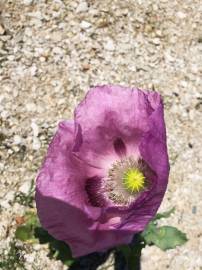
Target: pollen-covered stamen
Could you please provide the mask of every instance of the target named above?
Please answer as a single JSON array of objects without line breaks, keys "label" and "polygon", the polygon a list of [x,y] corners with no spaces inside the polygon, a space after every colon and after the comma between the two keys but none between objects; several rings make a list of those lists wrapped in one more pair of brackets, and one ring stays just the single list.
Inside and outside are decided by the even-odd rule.
[{"label": "pollen-covered stamen", "polygon": [[141,171],[139,169],[135,168],[130,168],[129,170],[124,173],[123,182],[125,188],[129,191],[133,193],[135,192],[139,192],[144,189],[145,185],[145,177]]},{"label": "pollen-covered stamen", "polygon": [[141,160],[136,160],[132,157],[131,157],[115,162],[109,172],[108,177],[104,179],[105,184],[105,188],[104,192],[105,197],[110,200],[117,205],[124,206],[128,205],[138,197],[140,193],[147,189],[149,185],[148,181],[145,177],[144,172],[146,168],[144,164]]}]

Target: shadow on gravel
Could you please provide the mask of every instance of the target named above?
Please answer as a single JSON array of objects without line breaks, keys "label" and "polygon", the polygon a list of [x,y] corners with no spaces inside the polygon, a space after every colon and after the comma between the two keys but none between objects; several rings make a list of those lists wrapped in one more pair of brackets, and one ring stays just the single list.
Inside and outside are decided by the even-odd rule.
[{"label": "shadow on gravel", "polygon": [[101,265],[106,262],[110,254],[110,250],[109,252],[101,253],[93,253],[86,256],[81,257],[75,260],[75,262],[67,269],[70,270],[95,270]]},{"label": "shadow on gravel", "polygon": [[[100,266],[106,262],[109,257],[109,256],[112,251],[111,249],[110,251],[103,253],[93,253],[82,257],[77,259],[68,269],[69,270],[97,270],[99,266]],[[114,253],[115,259],[114,270],[127,270],[125,260],[121,252],[116,252]],[[108,267],[103,268],[103,270],[106,269],[108,269]]]},{"label": "shadow on gravel", "polygon": [[114,270],[128,270],[127,267],[125,259],[122,253],[118,251],[116,251],[114,255],[115,257],[115,259]]}]

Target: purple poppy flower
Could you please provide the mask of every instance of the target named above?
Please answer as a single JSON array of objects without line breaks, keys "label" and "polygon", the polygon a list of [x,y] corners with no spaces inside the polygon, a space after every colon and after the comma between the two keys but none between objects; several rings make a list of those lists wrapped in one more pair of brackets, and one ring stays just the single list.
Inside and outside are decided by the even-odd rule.
[{"label": "purple poppy flower", "polygon": [[166,142],[166,134],[163,113],[163,106],[161,98],[157,92],[145,91],[110,85],[111,86],[99,86],[90,90],[83,101],[76,108],[73,121],[64,121],[60,123],[57,131],[49,147],[47,155],[37,178],[36,203],[41,224],[54,237],[69,244],[72,250],[73,256],[81,256],[92,252],[104,250],[120,244],[129,243],[135,233],[141,232],[156,213],[164,195],[167,186],[169,170]]}]

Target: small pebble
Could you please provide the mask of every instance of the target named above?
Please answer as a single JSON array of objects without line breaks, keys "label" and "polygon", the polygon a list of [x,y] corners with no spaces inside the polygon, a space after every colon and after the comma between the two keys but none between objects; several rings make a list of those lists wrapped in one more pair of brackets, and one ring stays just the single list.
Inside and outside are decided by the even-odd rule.
[{"label": "small pebble", "polygon": [[21,144],[22,140],[21,136],[17,135],[15,135],[13,139],[13,143],[16,145]]},{"label": "small pebble", "polygon": [[33,140],[33,145],[32,143],[33,150],[39,150],[41,146],[40,140],[38,138],[34,137]]},{"label": "small pebble", "polygon": [[37,137],[39,133],[39,129],[38,125],[34,122],[32,122],[31,125],[33,132],[33,136],[36,137]]},{"label": "small pebble", "polygon": [[35,112],[37,107],[36,108],[36,104],[32,103],[27,103],[25,106],[26,110],[29,112]]},{"label": "small pebble", "polygon": [[26,5],[30,5],[35,1],[33,0],[23,0],[23,3]]},{"label": "small pebble", "polygon": [[83,2],[79,3],[79,4],[76,9],[77,14],[78,13],[85,12],[88,10],[88,4],[86,2]]},{"label": "small pebble", "polygon": [[80,25],[82,29],[87,29],[91,27],[91,23],[90,23],[86,21],[82,21]]},{"label": "small pebble", "polygon": [[20,186],[19,191],[25,194],[28,194],[30,190],[31,184],[31,182],[29,181],[25,182],[24,181],[23,185]]},{"label": "small pebble", "polygon": [[115,49],[114,41],[112,39],[108,39],[108,41],[104,44],[104,48],[109,51],[114,51]]},{"label": "small pebble", "polygon": [[152,40],[153,44],[158,45],[160,44],[160,39],[159,38],[155,38]]},{"label": "small pebble", "polygon": [[4,27],[0,24],[0,35],[2,35],[6,32],[5,31]]},{"label": "small pebble", "polygon": [[35,259],[35,257],[31,254],[27,254],[25,255],[24,256],[24,257],[29,264],[33,264],[33,263]]},{"label": "small pebble", "polygon": [[177,17],[181,19],[184,19],[186,16],[186,14],[180,11],[176,13]]}]

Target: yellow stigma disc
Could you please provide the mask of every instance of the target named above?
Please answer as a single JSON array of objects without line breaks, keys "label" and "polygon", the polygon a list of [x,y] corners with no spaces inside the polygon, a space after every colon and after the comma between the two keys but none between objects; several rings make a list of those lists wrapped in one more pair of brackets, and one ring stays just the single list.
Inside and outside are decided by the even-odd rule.
[{"label": "yellow stigma disc", "polygon": [[144,189],[145,185],[145,178],[142,172],[138,169],[128,169],[124,174],[123,179],[123,183],[125,187],[128,191],[136,193],[139,192]]}]

